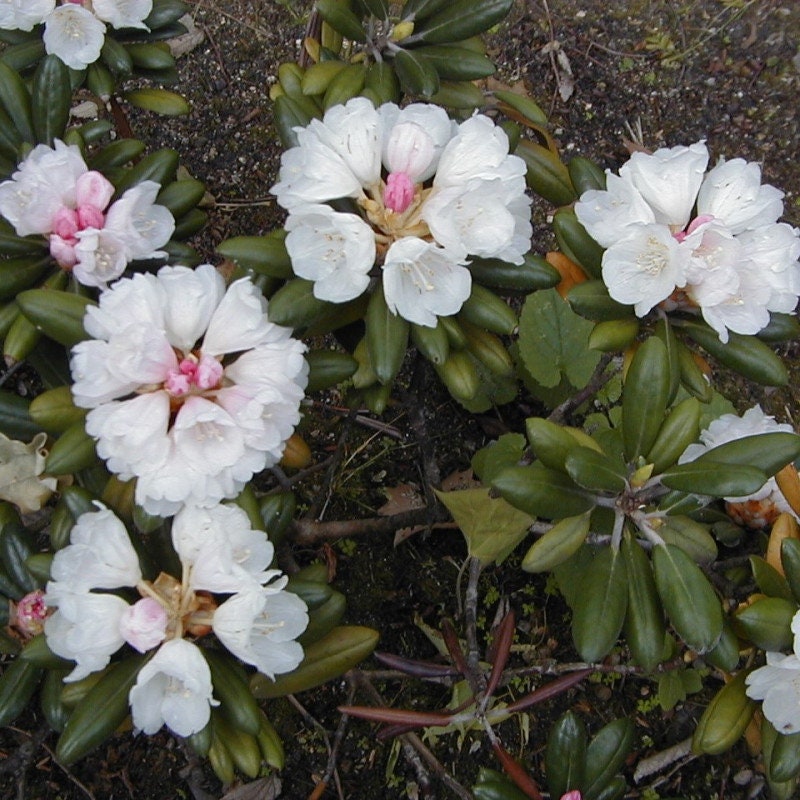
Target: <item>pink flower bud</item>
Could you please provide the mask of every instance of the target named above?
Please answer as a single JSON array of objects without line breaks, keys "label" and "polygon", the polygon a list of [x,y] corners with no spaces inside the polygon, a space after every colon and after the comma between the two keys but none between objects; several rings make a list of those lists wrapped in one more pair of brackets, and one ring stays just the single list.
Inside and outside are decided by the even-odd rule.
[{"label": "pink flower bud", "polygon": [[123,612],[119,625],[120,633],[129,645],[141,653],[145,652],[159,645],[165,638],[168,618],[167,613],[163,606],[154,599],[148,597],[138,601]]},{"label": "pink flower bud", "polygon": [[50,236],[50,253],[62,269],[69,269],[77,263],[77,255],[75,252],[75,245],[78,239],[65,239],[55,233]]},{"label": "pink flower bud", "polygon": [[21,598],[16,608],[16,619],[15,626],[22,632],[32,636],[43,632],[44,621],[47,616],[47,606],[44,599],[44,591],[36,590]]},{"label": "pink flower bud", "polygon": [[400,213],[406,210],[412,202],[414,195],[414,185],[407,173],[403,172],[392,172],[387,177],[384,195],[384,205],[393,211]]},{"label": "pink flower bud", "polygon": [[90,206],[102,212],[108,205],[115,191],[114,186],[98,171],[87,171],[78,178],[76,184],[76,205],[80,208],[86,206]]},{"label": "pink flower bud", "polygon": [[102,229],[104,224],[105,218],[103,212],[99,209],[91,205],[81,205],[77,210],[77,215],[78,223],[81,229],[90,228]]},{"label": "pink flower bud", "polygon": [[390,172],[403,172],[410,176],[415,177],[423,174],[430,165],[435,153],[434,143],[430,135],[419,125],[412,123],[399,123],[392,129],[387,146],[385,162]]},{"label": "pink flower bud", "polygon": [[217,359],[211,356],[203,355],[197,367],[194,379],[198,387],[205,390],[213,388],[217,386],[223,374],[223,366]]},{"label": "pink flower bud", "polygon": [[573,790],[563,795],[559,800],[582,800],[581,792],[577,790]]},{"label": "pink flower bud", "polygon": [[68,240],[75,240],[75,235],[79,229],[78,215],[75,210],[65,207],[61,207],[54,216],[51,225],[52,232],[62,238]]}]

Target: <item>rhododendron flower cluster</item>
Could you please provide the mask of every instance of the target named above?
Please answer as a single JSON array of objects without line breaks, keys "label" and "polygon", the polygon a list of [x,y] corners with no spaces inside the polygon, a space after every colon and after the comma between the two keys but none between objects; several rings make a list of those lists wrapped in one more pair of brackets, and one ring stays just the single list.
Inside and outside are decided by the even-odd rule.
[{"label": "rhododendron flower cluster", "polygon": [[[171,538],[182,565],[181,579],[163,572],[153,581],[144,580],[137,555],[123,524],[112,512],[98,504],[98,510],[81,515],[71,533],[71,544],[55,553],[44,599],[52,613],[43,624],[47,643],[53,652],[76,663],[64,681],[76,681],[107,666],[113,654],[127,644],[143,654],[158,649],[139,672],[129,697],[134,727],[153,734],[165,724],[178,735],[187,736],[204,728],[215,703],[209,667],[199,647],[183,637],[188,634],[196,638],[212,631],[231,653],[270,677],[293,670],[303,658],[302,646],[295,641],[309,623],[305,602],[285,589],[287,578],[269,567],[275,552],[265,533],[252,529],[245,511],[235,506],[187,507],[174,517]],[[141,598],[131,603],[119,590],[135,590]],[[219,594],[230,595],[218,604]]]},{"label": "rhododendron flower cluster", "polygon": [[250,279],[240,279],[227,288],[217,269],[206,263],[193,270],[185,267],[164,267],[156,274],[139,274],[119,281],[100,295],[99,306],[88,308],[83,324],[92,339],[77,344],[72,351],[73,396],[77,406],[92,409],[86,417],[86,431],[97,440],[97,452],[123,480],[137,477],[135,501],[150,513],[168,517],[188,503],[211,505],[237,495],[254,474],[277,462],[298,421],[308,371],[303,344],[291,337],[291,331],[268,321],[266,300]]},{"label": "rhododendron flower cluster", "polygon": [[31,31],[35,25],[43,23],[45,27],[43,37],[46,52],[57,56],[70,68],[80,70],[95,62],[99,57],[105,40],[106,24],[116,29],[133,28],[149,30],[144,22],[152,10],[152,0],[62,0],[58,3],[54,0],[7,0],[0,4],[0,29]]},{"label": "rhododendron flower cluster", "polygon": [[159,249],[168,242],[175,228],[175,222],[169,210],[155,202],[161,186],[153,181],[144,181],[125,191],[119,199],[110,203],[116,189],[102,174],[88,168],[78,147],[56,140],[53,147],[39,145],[32,150],[9,180],[0,184],[0,212],[11,224],[19,236],[38,234],[48,237],[51,255],[63,269],[68,270],[84,285],[101,287],[120,276],[130,261],[162,257],[167,254]]},{"label": "rhododendron flower cluster", "polygon": [[651,154],[636,152],[616,175],[607,170],[607,189],[586,191],[575,205],[576,216],[589,233],[605,249],[601,274],[613,300],[632,305],[640,318],[660,303],[667,309],[698,310],[725,343],[731,331],[741,334],[755,334],[769,324],[770,312],[792,313],[800,294],[800,236],[795,228],[777,221],[783,212],[782,191],[762,182],[759,165],[739,159],[723,161],[706,173],[709,156],[705,143],[660,149]]},{"label": "rhododendron flower cluster", "polygon": [[[486,116],[477,114],[458,125],[437,105],[413,104],[401,109],[392,103],[375,108],[367,98],[354,98],[345,105],[333,107],[297,133],[298,145],[284,153],[278,183],[271,188],[281,206],[288,210],[286,246],[296,275],[314,282],[314,296],[337,304],[356,298],[367,289],[373,276],[381,275],[387,305],[395,314],[423,326],[436,326],[437,316],[457,313],[471,292],[471,274],[466,267],[469,255],[520,263],[530,246],[529,198],[525,194],[525,162],[509,153],[508,136]],[[328,204],[341,198],[352,201],[350,211]]]},{"label": "rhododendron flower cluster", "polygon": [[[711,449],[746,437],[769,433],[795,433],[791,424],[777,423],[773,417],[764,413],[760,406],[754,406],[745,412],[741,417],[733,413],[724,414],[714,420],[700,433],[700,443],[690,444],[678,460],[681,464],[693,461]],[[726,511],[737,523],[753,528],[765,528],[774,522],[778,515],[785,512],[794,513],[780,490],[773,476],[757,492],[741,497],[726,497]]]},{"label": "rhododendron flower cluster", "polygon": [[791,624],[791,630],[794,635],[793,653],[787,655],[777,652],[766,652],[766,665],[755,670],[746,677],[747,694],[751,699],[762,700],[762,712],[779,733],[790,735],[800,732],[800,611],[794,615]]}]

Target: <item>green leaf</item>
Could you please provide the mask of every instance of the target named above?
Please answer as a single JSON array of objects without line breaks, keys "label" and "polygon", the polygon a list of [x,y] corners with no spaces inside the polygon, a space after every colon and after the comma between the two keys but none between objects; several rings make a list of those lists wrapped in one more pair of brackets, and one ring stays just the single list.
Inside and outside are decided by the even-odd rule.
[{"label": "green leaf", "polygon": [[504,434],[475,453],[471,461],[471,465],[476,475],[486,484],[490,484],[498,473],[507,467],[516,465],[522,457],[526,446],[525,438],[520,434]]},{"label": "green leaf", "polygon": [[46,289],[34,289],[23,292],[17,297],[17,301],[25,317],[47,336],[65,346],[70,347],[80,341],[89,338],[83,326],[83,320],[88,306],[96,304],[93,300],[70,292]]},{"label": "green leaf", "polygon": [[132,656],[113,666],[92,688],[71,714],[57,743],[56,752],[59,762],[68,766],[93,750],[109,737],[129,713],[128,696],[140,670],[148,660],[148,656]]},{"label": "green leaf", "polygon": [[34,75],[32,89],[32,115],[37,140],[52,147],[54,138],[62,138],[68,122],[72,95],[69,72],[65,64],[56,55],[48,55],[41,62]]},{"label": "green leaf", "polygon": [[656,586],[667,614],[678,635],[691,647],[702,654],[716,645],[722,633],[723,621],[722,611],[719,600],[705,575],[684,551],[673,545],[657,545],[653,550],[652,559]]},{"label": "green leaf", "polygon": [[590,741],[586,753],[586,769],[584,786],[582,794],[583,800],[595,800],[622,767],[632,747],[634,732],[633,722],[627,718],[614,719],[604,726]]},{"label": "green leaf", "polygon": [[785,577],[765,560],[759,556],[751,555],[749,559],[754,578],[760,591],[769,597],[777,597],[789,601],[794,601],[794,597]]},{"label": "green leaf", "polygon": [[616,643],[623,625],[628,603],[627,573],[622,553],[610,547],[603,547],[597,554],[587,569],[581,591],[573,607],[572,632],[576,647],[585,661],[594,662],[604,657]]},{"label": "green leaf", "polygon": [[653,464],[653,473],[657,475],[677,462],[679,458],[689,445],[698,439],[700,431],[700,423],[701,405],[699,400],[693,396],[685,399],[672,408],[663,422],[651,447],[645,458],[646,462]]},{"label": "green leaf", "polygon": [[776,597],[764,597],[756,600],[750,604],[737,610],[733,619],[734,629],[739,636],[747,639],[763,650],[774,652],[790,648],[793,640],[791,622],[798,609],[797,602]]},{"label": "green leaf", "polygon": [[494,63],[488,58],[467,48],[456,45],[435,45],[415,48],[413,52],[417,55],[422,56],[435,68],[441,79],[457,81],[472,81],[492,75],[496,69]]},{"label": "green leaf", "polygon": [[749,495],[759,490],[768,481],[768,476],[761,470],[755,467],[703,461],[702,463],[692,462],[674,466],[664,471],[661,476],[661,483],[669,488],[689,493],[720,497],[737,497]]},{"label": "green leaf", "polygon": [[618,463],[604,454],[588,447],[576,446],[568,454],[565,461],[566,470],[576,484],[586,489],[597,492],[622,493],[627,485],[626,474]]},{"label": "green leaf", "polygon": [[716,558],[718,553],[716,544],[706,525],[696,521],[687,516],[672,514],[663,518],[663,525],[658,529],[658,533],[667,544],[672,544],[680,548],[696,562],[702,564],[712,563]]},{"label": "green leaf", "polygon": [[5,63],[0,60],[0,104],[5,108],[15,127],[24,141],[32,145],[36,143],[33,120],[31,97],[20,75]]},{"label": "green leaf", "polygon": [[291,261],[284,243],[285,235],[284,230],[264,236],[240,236],[229,239],[217,246],[217,252],[224,257],[230,259],[243,267],[271,277],[282,278],[289,278],[293,275]]},{"label": "green leaf", "polygon": [[557,155],[547,148],[539,144],[525,140],[520,140],[514,153],[525,161],[527,167],[526,180],[529,187],[546,200],[558,206],[566,205],[574,201],[576,197],[567,169]]},{"label": "green leaf", "polygon": [[716,755],[725,752],[741,737],[750,721],[757,706],[755,701],[747,697],[745,680],[749,671],[745,670],[739,673],[717,693],[704,712],[693,735],[692,748],[695,753]]},{"label": "green leaf", "polygon": [[768,476],[772,476],[782,468],[800,456],[800,436],[794,433],[784,432],[774,432],[746,436],[713,448],[705,452],[691,463],[700,464],[707,462],[751,466],[761,470]]},{"label": "green leaf", "polygon": [[656,337],[650,337],[638,348],[628,370],[623,389],[622,417],[622,427],[625,456],[630,461],[649,452],[654,443],[663,424],[669,397],[670,385],[670,371],[667,351],[662,341]]},{"label": "green leaf", "polygon": [[600,359],[600,354],[588,349],[588,341],[593,325],[575,314],[554,289],[535,292],[527,297],[520,316],[519,333],[519,354],[524,365],[532,377],[545,387],[555,387],[564,375],[575,388],[583,388],[589,381]]},{"label": "green leaf", "polygon": [[452,42],[459,42],[486,31],[504,18],[510,10],[514,0],[457,0],[457,2],[449,3],[444,9],[422,21],[411,36],[405,40],[409,45],[412,41],[427,44],[440,44]]},{"label": "green leaf", "polygon": [[524,557],[521,565],[522,569],[528,572],[541,572],[550,570],[564,562],[577,551],[585,541],[590,529],[591,510],[581,515],[562,519],[538,540],[528,551]]},{"label": "green leaf", "polygon": [[582,719],[569,710],[558,719],[551,729],[548,737],[545,759],[547,784],[552,798],[558,798],[576,787],[582,787],[584,783],[587,741],[586,729]]},{"label": "green leaf", "polygon": [[367,657],[376,647],[379,637],[379,632],[363,626],[339,626],[330,631],[326,636],[305,648],[305,658],[294,671],[279,676],[273,681],[257,672],[251,679],[250,687],[255,697],[259,699],[278,697],[307,690],[338,677]]},{"label": "green leaf", "polygon": [[409,50],[401,49],[395,54],[394,63],[396,72],[402,86],[410,94],[417,95],[427,98],[432,97],[438,90],[440,85],[439,76],[432,63],[424,57],[420,56]]},{"label": "green leaf", "polygon": [[534,520],[531,516],[515,508],[501,498],[491,498],[487,487],[450,492],[443,492],[436,490],[437,497],[448,509],[464,535],[467,542],[469,555],[478,559],[484,567],[494,562],[499,564],[506,558],[526,535]]},{"label": "green leaf", "polygon": [[621,304],[610,297],[607,288],[602,280],[588,280],[573,287],[568,293],[567,300],[576,313],[587,319],[595,321],[608,321],[625,319],[634,316],[632,306]]},{"label": "green leaf", "polygon": [[788,382],[788,372],[780,359],[769,346],[755,337],[730,332],[728,343],[722,343],[716,332],[703,323],[684,321],[680,325],[691,338],[724,365],[759,384],[771,386],[785,386]]},{"label": "green leaf", "polygon": [[571,479],[559,472],[545,468],[539,464],[525,466],[512,466],[501,471],[492,481],[492,485],[506,500],[517,508],[535,517],[554,519],[580,515],[594,507],[593,499],[585,492],[575,485]]},{"label": "green leaf", "polygon": [[646,670],[653,670],[662,659],[666,629],[664,624],[662,611],[650,562],[640,545],[626,532],[621,547],[622,554],[625,561],[628,586],[628,606],[625,621],[625,636],[635,661]]}]

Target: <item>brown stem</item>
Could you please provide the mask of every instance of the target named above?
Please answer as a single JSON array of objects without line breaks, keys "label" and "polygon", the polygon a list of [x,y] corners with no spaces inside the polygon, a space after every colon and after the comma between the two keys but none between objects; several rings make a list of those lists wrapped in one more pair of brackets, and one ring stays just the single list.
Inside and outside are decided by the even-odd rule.
[{"label": "brown stem", "polygon": [[610,380],[613,375],[606,372],[606,368],[613,358],[611,354],[605,354],[601,358],[588,384],[581,390],[556,407],[547,418],[549,421],[558,423],[562,421],[569,412],[577,408],[584,402],[591,397]]}]

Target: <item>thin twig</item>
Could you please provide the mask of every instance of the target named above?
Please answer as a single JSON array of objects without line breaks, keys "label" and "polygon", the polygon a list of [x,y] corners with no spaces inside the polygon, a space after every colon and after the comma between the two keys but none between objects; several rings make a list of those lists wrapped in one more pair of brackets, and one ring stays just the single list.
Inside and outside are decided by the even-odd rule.
[{"label": "thin twig", "polygon": [[293,524],[295,542],[306,546],[314,544],[320,541],[357,536],[395,533],[398,529],[422,525],[446,521],[449,514],[442,506],[438,505],[431,509],[423,507],[392,515],[355,520],[335,521],[324,522],[306,518],[295,520]]},{"label": "thin twig", "polygon": [[482,567],[481,562],[476,557],[470,557],[469,564],[469,574],[464,605],[464,619],[465,635],[467,643],[467,662],[468,672],[466,676],[475,694],[486,690],[486,679],[480,667],[480,655],[477,638],[477,624],[478,584]]},{"label": "thin twig", "polygon": [[547,418],[549,421],[559,423],[571,411],[577,408],[588,399],[593,396],[613,377],[613,373],[607,373],[606,368],[613,358],[612,354],[604,354],[600,359],[591,379],[585,387],[555,408]]}]

